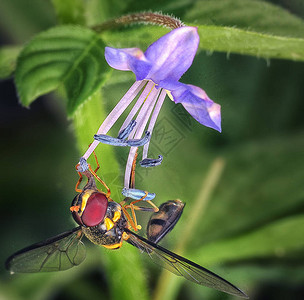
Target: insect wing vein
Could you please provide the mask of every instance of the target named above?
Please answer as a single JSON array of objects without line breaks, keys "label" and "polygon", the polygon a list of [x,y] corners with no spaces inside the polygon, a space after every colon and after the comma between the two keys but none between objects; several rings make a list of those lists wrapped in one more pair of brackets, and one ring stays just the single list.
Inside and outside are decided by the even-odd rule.
[{"label": "insect wing vein", "polygon": [[136,234],[128,229],[125,230],[129,235],[131,240],[130,243],[148,254],[156,264],[158,264],[175,274],[183,277],[193,282],[230,294],[240,297],[245,298],[249,298],[246,294],[228,281],[205,268],[162,247]]},{"label": "insect wing vein", "polygon": [[37,243],[32,245],[17,252],[7,259],[6,264],[6,268],[12,273],[23,273],[46,272],[65,270],[81,263],[85,258],[85,247],[81,241],[82,233],[80,227],[68,231],[42,242]]}]

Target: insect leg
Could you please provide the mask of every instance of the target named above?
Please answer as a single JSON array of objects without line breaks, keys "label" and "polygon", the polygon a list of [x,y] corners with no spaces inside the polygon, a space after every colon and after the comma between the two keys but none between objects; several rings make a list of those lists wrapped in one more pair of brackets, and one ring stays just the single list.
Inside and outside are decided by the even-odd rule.
[{"label": "insect leg", "polygon": [[133,219],[132,218],[124,206],[121,206],[123,212],[125,216],[126,217],[129,224],[132,228],[136,231],[141,228],[140,225],[138,229],[138,225],[134,223]]},{"label": "insect leg", "polygon": [[82,172],[77,171],[78,170],[78,166],[81,164],[78,163],[75,167],[78,174],[79,176],[79,178],[75,186],[75,190],[77,193],[81,193],[82,191],[83,190],[78,188],[80,184],[82,181],[83,177],[81,173]]},{"label": "insect leg", "polygon": [[94,171],[95,173],[99,170],[100,166],[99,162],[98,161],[97,156],[94,150],[93,152],[96,162],[97,166],[95,170]]},{"label": "insect leg", "polygon": [[105,187],[107,191],[106,196],[108,198],[110,197],[111,193],[110,189],[102,179],[101,181],[101,178],[95,173],[90,165],[89,164],[89,169],[93,176]]}]

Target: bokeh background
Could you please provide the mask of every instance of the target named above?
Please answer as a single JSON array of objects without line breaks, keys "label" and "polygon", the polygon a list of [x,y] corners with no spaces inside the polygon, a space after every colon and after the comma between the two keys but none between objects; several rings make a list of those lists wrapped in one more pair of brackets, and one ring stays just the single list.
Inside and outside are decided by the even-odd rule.
[{"label": "bokeh background", "polygon": [[[183,255],[216,272],[242,289],[253,299],[303,299],[304,295],[304,111],[304,62],[259,58],[228,53],[198,53],[192,66],[181,80],[204,88],[210,97],[222,106],[222,134],[202,126],[190,118],[180,106],[166,100],[152,138],[151,157],[163,153],[164,164],[152,170],[137,169],[137,186],[157,193],[156,204],[178,198],[187,203],[183,217],[162,245],[174,251],[182,241],[188,241],[181,251]],[[0,81],[1,167],[1,210],[0,299],[105,299],[126,298],[112,291],[108,276],[115,277],[123,285],[124,279],[119,272],[110,273],[107,258],[109,251],[88,244],[87,260],[80,266],[64,273],[10,276],[4,268],[5,259],[16,250],[74,227],[68,208],[75,194],[74,187],[78,177],[73,168],[81,154],[76,145],[72,122],[66,119],[65,104],[56,93],[41,97],[28,109],[19,105],[13,77]],[[304,6],[302,0],[278,1],[170,1],[115,1],[87,0],[90,10],[92,23],[134,11],[151,10],[172,13],[186,22],[195,22],[198,18],[201,23],[236,27],[291,37],[304,37]],[[22,45],[36,34],[58,23],[51,1],[0,0],[0,31],[1,45]],[[152,264],[143,254],[138,256],[148,288],[141,299],[237,299],[231,296],[181,280],[177,281]],[[134,81],[133,75],[115,71],[101,92],[108,98],[106,105],[108,112]],[[111,170],[102,170],[105,179],[109,175],[113,195],[119,197],[123,167],[127,152],[120,149],[115,151],[122,173],[113,175]],[[213,188],[206,179],[218,161],[223,164]],[[200,202],[204,201],[199,220],[189,232],[187,225]],[[266,13],[275,7],[289,15],[291,19],[281,19],[280,14]],[[121,267],[132,273],[127,256]],[[157,279],[161,277],[167,285],[163,291]],[[205,198],[203,191],[210,188],[213,192]],[[139,217],[143,225],[148,220],[146,215]],[[113,255],[125,255],[122,248]],[[95,120],[98,127],[102,120]]]}]

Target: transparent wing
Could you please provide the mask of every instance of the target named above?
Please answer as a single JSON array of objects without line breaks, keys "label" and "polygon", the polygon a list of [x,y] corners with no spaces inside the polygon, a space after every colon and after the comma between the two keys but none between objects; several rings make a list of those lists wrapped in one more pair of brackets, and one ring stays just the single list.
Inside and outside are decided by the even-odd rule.
[{"label": "transparent wing", "polygon": [[24,273],[47,272],[66,270],[81,263],[85,259],[86,253],[85,247],[81,240],[83,234],[80,226],[74,229],[63,233],[54,237],[27,247],[17,252],[8,258],[5,265],[8,270],[12,273]]},{"label": "transparent wing", "polygon": [[201,266],[166,249],[142,237],[127,229],[125,231],[130,235],[128,242],[139,249],[143,252],[147,253],[153,261],[177,275],[182,276],[187,279],[198,284],[206,286],[229,294],[248,299],[247,295],[231,283],[212,272]]}]

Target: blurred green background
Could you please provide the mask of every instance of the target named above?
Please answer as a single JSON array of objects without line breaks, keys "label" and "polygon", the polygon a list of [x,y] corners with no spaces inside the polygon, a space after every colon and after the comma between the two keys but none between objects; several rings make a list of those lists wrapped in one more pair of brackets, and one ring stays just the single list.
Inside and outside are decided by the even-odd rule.
[{"label": "blurred green background", "polygon": [[[151,141],[151,156],[164,155],[163,165],[152,170],[137,169],[137,186],[155,192],[157,206],[166,200],[179,198],[187,203],[183,216],[173,232],[166,239],[162,245],[172,250],[187,237],[188,241],[182,255],[216,272],[242,289],[253,299],[304,299],[304,117],[304,67],[303,62],[259,58],[234,54],[200,51],[182,81],[202,87],[212,99],[222,106],[222,134],[202,126],[190,118],[180,106],[166,100]],[[123,256],[125,261],[119,266],[131,274],[133,270],[128,261],[136,260],[148,287],[138,299],[232,299],[236,298],[185,281],[166,278],[167,291],[161,290],[159,280],[162,270],[134,251],[132,258],[124,253],[127,244],[114,253],[87,243],[87,259],[81,266],[62,273],[21,275],[10,276],[4,268],[4,260],[16,250],[74,227],[68,208],[75,194],[74,187],[77,177],[74,167],[82,153],[78,150],[72,122],[66,119],[65,106],[56,93],[41,97],[27,109],[19,105],[12,77],[0,82],[1,162],[1,225],[2,229],[0,299],[128,299],[118,290],[125,280],[118,268],[111,272],[108,256]],[[87,5],[90,25],[130,12],[148,10],[172,13],[186,22],[230,26],[290,37],[304,37],[304,1],[193,1],[188,0],[144,1],[119,1],[86,0],[73,2],[75,6],[82,2]],[[1,0],[0,15],[0,27],[1,45],[22,45],[39,32],[60,23],[50,1]],[[220,157],[224,162],[224,169],[210,196],[194,229],[188,232],[187,225],[200,200],[200,193],[214,161]],[[111,78],[100,92],[105,96],[107,112],[122,97],[134,80],[134,75],[114,71]],[[119,149],[114,152],[121,167],[121,174],[101,169],[102,174],[118,201],[122,183],[121,179],[127,154],[126,149]],[[139,216],[144,229],[148,216]],[[113,281],[117,282],[117,292],[113,291]],[[136,289],[128,285],[126,294]],[[102,120],[95,121],[98,128]]]}]

